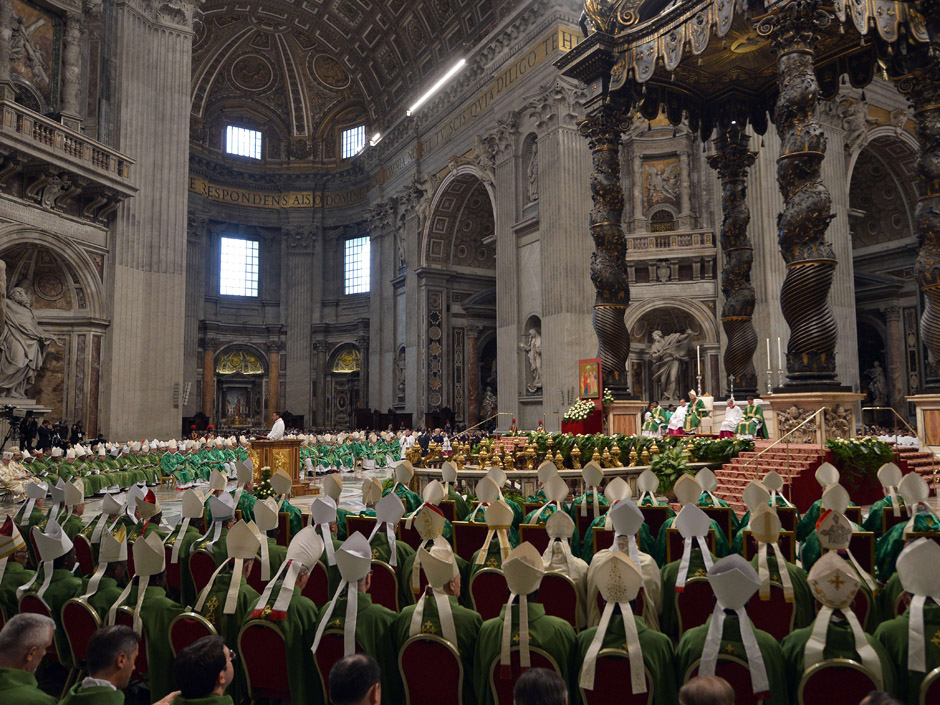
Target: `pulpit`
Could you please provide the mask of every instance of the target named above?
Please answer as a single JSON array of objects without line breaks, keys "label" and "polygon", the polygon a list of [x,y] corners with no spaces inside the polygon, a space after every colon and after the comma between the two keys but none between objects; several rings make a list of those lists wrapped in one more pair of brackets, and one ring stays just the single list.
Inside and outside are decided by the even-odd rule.
[{"label": "pulpit", "polygon": [[262,468],[269,466],[273,474],[283,469],[293,480],[292,495],[297,496],[308,494],[308,486],[301,481],[300,447],[303,441],[296,439],[284,439],[279,440],[258,439],[252,441],[249,455],[253,463],[254,473],[254,481],[256,485],[260,482]]}]

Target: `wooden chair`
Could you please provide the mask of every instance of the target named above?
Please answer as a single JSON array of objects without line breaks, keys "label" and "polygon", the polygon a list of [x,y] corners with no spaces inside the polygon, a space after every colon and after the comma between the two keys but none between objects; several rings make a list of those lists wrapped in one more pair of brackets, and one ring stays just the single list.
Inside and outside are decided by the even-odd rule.
[{"label": "wooden chair", "polygon": [[[790,563],[795,562],[796,554],[796,545],[795,532],[791,531],[781,531],[778,541],[778,545],[786,558]],[[753,539],[751,529],[743,529],[742,532],[743,539],[742,544],[742,556],[749,561],[756,555],[757,550],[756,539]]]},{"label": "wooden chair", "polygon": [[217,567],[213,553],[205,548],[199,548],[191,553],[188,559],[189,570],[193,580],[197,594],[203,590],[208,584]]},{"label": "wooden chair", "polygon": [[843,658],[836,658],[822,661],[806,669],[798,685],[797,698],[799,705],[831,705],[835,703],[858,703],[873,690],[879,689],[874,677],[860,662]]},{"label": "wooden chair", "polygon": [[487,524],[480,522],[470,522],[456,521],[452,523],[453,531],[453,536],[454,552],[459,556],[465,560],[470,561],[474,553],[481,548],[485,540],[488,530]]},{"label": "wooden chair", "polygon": [[612,546],[615,534],[615,530],[610,530],[599,527],[596,526],[592,534],[592,542],[595,554],[602,550],[606,550]]},{"label": "wooden chair", "polygon": [[645,522],[654,538],[657,536],[662,526],[669,518],[672,510],[667,506],[660,506],[640,506],[639,508],[644,517]]},{"label": "wooden chair", "polygon": [[184,612],[176,617],[169,626],[169,642],[174,657],[184,648],[203,637],[217,635],[216,629],[206,618],[194,612]]},{"label": "wooden chair", "polygon": [[[326,629],[323,634],[314,655],[314,660],[323,690],[324,702],[330,702],[329,693],[329,674],[334,664],[344,658],[344,633],[342,629]],[[363,653],[363,649],[357,640],[355,644],[355,653]]]},{"label": "wooden chair", "polygon": [[249,694],[253,703],[258,699],[291,702],[291,694],[287,670],[287,646],[283,631],[275,624],[266,620],[249,620],[241,629],[238,636],[238,647],[247,681]]},{"label": "wooden chair", "polygon": [[353,515],[346,515],[347,536],[351,536],[356,530],[368,539],[377,521],[376,517]]},{"label": "wooden chair", "polygon": [[73,544],[76,554],[76,559],[79,565],[79,572],[83,575],[92,575],[95,571],[95,561],[92,548],[87,538],[81,534],[77,534],[73,540]]},{"label": "wooden chair", "polygon": [[[732,687],[735,693],[735,705],[761,705],[762,701],[754,695],[748,663],[737,657],[725,654],[719,654],[717,660],[715,671],[715,675],[725,679]],[[693,677],[697,675],[700,664],[700,658],[690,666],[685,675],[683,683],[687,682]],[[841,699],[835,702],[854,703],[858,701]]]},{"label": "wooden chair", "polygon": [[929,672],[925,677],[922,682],[919,696],[918,705],[933,705],[940,701],[940,666]]},{"label": "wooden chair", "polygon": [[472,575],[470,579],[469,590],[474,610],[478,612],[484,620],[499,616],[502,607],[509,599],[509,589],[502,571],[496,568],[483,568]]},{"label": "wooden chair", "polygon": [[796,507],[778,507],[776,509],[777,514],[781,524],[782,531],[786,531],[795,532],[797,524],[799,519]]},{"label": "wooden chair", "polygon": [[422,540],[420,534],[414,526],[410,528],[406,528],[406,520],[403,518],[399,523],[397,533],[401,540],[412,548],[416,550],[420,547]]},{"label": "wooden chair", "polygon": [[[139,648],[132,680],[145,682],[149,681],[148,648],[148,637],[146,632],[146,628],[142,627],[141,638],[139,642]],[[127,605],[123,605],[117,609],[115,624],[126,626],[133,629],[133,616],[134,612],[133,608]]]},{"label": "wooden chair", "polygon": [[632,694],[629,655],[624,649],[605,648],[598,653],[595,669],[594,687],[590,690],[579,688],[583,705],[608,705],[615,702],[624,705],[651,705],[653,696],[653,685],[651,673],[648,668],[644,668],[647,692],[639,694]]},{"label": "wooden chair", "polygon": [[530,513],[539,509],[543,506],[544,503],[538,502],[523,502],[523,518],[527,517]]},{"label": "wooden chair", "polygon": [[676,612],[679,628],[678,636],[681,638],[685,631],[704,624],[713,611],[715,602],[711,586],[706,577],[690,577],[687,581],[683,592],[674,594]]},{"label": "wooden chair", "polygon": [[850,540],[849,549],[857,561],[860,567],[870,574],[874,574],[875,562],[875,536],[873,532],[861,531],[855,531]]},{"label": "wooden chair", "polygon": [[[522,668],[519,657],[519,646],[513,646],[510,652],[510,665],[505,668],[501,666],[499,656],[489,665],[489,684],[495,705],[514,705],[513,688],[520,675],[527,669]],[[552,670],[561,675],[559,668],[553,657],[541,648],[529,646],[531,668],[544,668]]]},{"label": "wooden chair", "polygon": [[857,525],[861,526],[862,522],[862,518],[861,507],[857,506],[850,506],[846,508],[845,517]]},{"label": "wooden chair", "polygon": [[303,595],[312,601],[317,605],[323,605],[330,601],[329,581],[327,569],[325,565],[318,561],[314,566],[302,591]]},{"label": "wooden chair", "polygon": [[452,523],[456,520],[456,501],[454,500],[446,499],[441,501],[438,507],[446,519]]},{"label": "wooden chair", "polygon": [[910,518],[907,514],[906,509],[902,507],[897,518],[896,516],[895,518],[893,510],[890,506],[883,508],[881,515],[881,535],[885,534],[896,525],[902,523],[907,523]]},{"label": "wooden chair", "polygon": [[[576,518],[576,522],[579,538],[583,539],[594,520],[593,506],[593,502],[587,502],[587,512],[586,516],[582,516],[580,510],[580,505],[573,507]],[[608,505],[599,504],[600,516],[604,516],[610,508]]]},{"label": "wooden chair", "polygon": [[395,612],[399,612],[399,593],[398,578],[396,572],[389,564],[382,561],[372,560],[372,579],[369,593],[373,603],[382,605]]},{"label": "wooden chair", "polygon": [[520,538],[520,542],[530,542],[540,553],[544,553],[550,542],[550,538],[547,532],[545,523],[539,524],[521,524],[519,528]]},{"label": "wooden chair", "polygon": [[[684,540],[680,532],[674,526],[670,526],[667,530],[666,559],[667,564],[680,559],[683,554],[684,544]],[[713,528],[710,528],[708,533],[706,542],[711,553],[715,555],[716,551],[717,537]],[[695,539],[694,546],[699,548],[699,543]]]},{"label": "wooden chair", "polygon": [[[398,657],[398,664],[404,687],[407,705],[439,705],[443,703],[451,703],[455,705],[463,705],[463,683],[465,675],[462,662],[456,646],[442,638],[431,634],[419,634],[408,639],[401,647]],[[428,664],[433,664],[433,678],[428,677]]]},{"label": "wooden chair", "polygon": [[181,582],[182,578],[181,574],[182,560],[174,564],[171,561],[173,545],[165,548],[165,574],[167,586],[167,592],[178,597],[181,591]]},{"label": "wooden chair", "polygon": [[102,625],[101,619],[93,607],[84,599],[78,597],[67,600],[64,604],[61,613],[61,624],[71,651],[74,667],[77,671],[76,677],[86,670],[87,648],[88,642],[91,637]]},{"label": "wooden chair", "polygon": [[780,641],[793,630],[796,610],[793,602],[786,602],[781,584],[776,582],[770,582],[770,598],[766,600],[761,600],[759,594],[754,595],[748,603],[748,615],[755,627],[770,634],[776,639]]},{"label": "wooden chair", "polygon": [[290,520],[290,514],[286,512],[278,512],[278,521],[276,543],[281,546],[288,547],[291,539]]},{"label": "wooden chair", "polygon": [[734,530],[734,517],[733,510],[729,507],[716,506],[708,507],[698,507],[711,519],[716,522],[728,539],[729,543],[733,540]]},{"label": "wooden chair", "polygon": [[579,605],[579,599],[577,589],[571,578],[564,573],[552,572],[545,572],[539,590],[539,597],[538,602],[544,606],[546,614],[562,618],[576,628]]}]

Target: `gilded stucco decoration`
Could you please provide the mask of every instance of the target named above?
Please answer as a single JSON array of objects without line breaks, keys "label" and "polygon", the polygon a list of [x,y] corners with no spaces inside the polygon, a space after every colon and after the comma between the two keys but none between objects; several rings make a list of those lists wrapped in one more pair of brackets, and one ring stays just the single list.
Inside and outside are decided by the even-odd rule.
[{"label": "gilded stucco decoration", "polygon": [[223,375],[231,375],[235,374],[250,375],[260,375],[264,374],[264,367],[258,356],[251,352],[244,350],[234,350],[224,354],[218,358],[216,365],[216,374]]}]

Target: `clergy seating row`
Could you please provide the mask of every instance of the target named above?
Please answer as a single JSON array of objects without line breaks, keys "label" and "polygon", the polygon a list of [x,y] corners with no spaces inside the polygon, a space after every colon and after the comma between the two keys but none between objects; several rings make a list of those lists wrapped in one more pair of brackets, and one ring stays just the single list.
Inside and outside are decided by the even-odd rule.
[{"label": "clergy seating row", "polygon": [[[330,702],[329,695],[329,675],[333,665],[344,658],[344,632],[340,629],[325,629],[317,649],[313,654],[315,663],[323,690],[324,702]],[[355,640],[355,653],[361,653],[365,652],[358,640]]]},{"label": "clergy seating row", "polygon": [[619,705],[649,705],[653,698],[653,686],[652,675],[648,668],[644,669],[645,673],[646,693],[634,694],[629,686],[631,680],[630,675],[629,654],[622,649],[605,648],[598,653],[595,669],[594,685],[593,690],[579,689],[583,705],[608,705],[615,702]]},{"label": "clergy seating row", "polygon": [[[405,691],[408,705],[437,705],[441,703],[452,703],[456,705],[463,705],[463,682],[466,676],[460,656],[454,645],[442,638],[431,634],[419,634],[410,638],[402,645],[398,655],[398,665]],[[433,664],[434,678],[428,678],[428,664]]]},{"label": "clergy seating row", "polygon": [[[787,561],[795,564],[796,556],[796,543],[795,532],[791,531],[781,531],[777,544]],[[742,549],[741,553],[745,560],[750,561],[756,553],[757,545],[756,539],[752,539],[752,532],[748,529],[742,529],[743,534]]]},{"label": "clergy seating row", "polygon": [[250,620],[243,625],[238,636],[238,650],[243,664],[249,691],[253,702],[256,698],[289,702],[291,697],[285,666],[288,657],[286,641],[282,631],[276,624],[266,620]]},{"label": "clergy seating row", "polygon": [[[752,692],[752,687],[750,671],[747,662],[735,656],[724,654],[719,654],[715,669],[715,675],[721,677],[730,684],[735,694],[734,705],[759,705],[764,701]],[[688,669],[682,682],[686,682],[699,674],[700,659],[693,662]],[[846,700],[845,703],[855,703],[859,700]]]},{"label": "clergy seating row", "polygon": [[184,612],[174,618],[169,627],[169,643],[174,658],[187,646],[206,636],[213,636],[217,634],[215,627],[203,616],[195,612]]},{"label": "clergy seating row", "polygon": [[845,658],[826,659],[809,667],[804,673],[798,686],[797,699],[799,705],[832,705],[834,694],[838,693],[838,701],[850,703],[860,702],[871,692],[880,688],[869,672],[861,663]]},{"label": "clergy seating row", "polygon": [[93,574],[95,570],[96,563],[91,545],[86,537],[82,534],[78,534],[72,539],[75,552],[75,557],[81,573],[86,575]]},{"label": "clergy seating row", "polygon": [[700,507],[703,513],[716,523],[725,535],[729,543],[734,539],[734,520],[735,516],[732,508],[727,506],[712,506],[710,507]]},{"label": "clergy seating row", "polygon": [[[500,658],[495,658],[489,668],[489,684],[496,705],[514,705],[513,690],[515,683],[526,669],[521,665],[520,648],[515,646],[510,649],[510,664],[506,666],[501,665]],[[530,668],[543,668],[554,671],[561,675],[560,669],[554,658],[548,652],[536,647],[530,647]]]},{"label": "clergy seating row", "polygon": [[919,698],[918,705],[932,705],[940,701],[940,667],[937,667],[928,673],[922,682]]},{"label": "clergy seating row", "polygon": [[[582,515],[580,509],[580,505],[574,508],[578,533],[580,537],[585,536],[594,519],[592,504],[589,501],[586,514]],[[601,516],[606,514],[610,507],[603,505],[599,505],[598,509]]]}]

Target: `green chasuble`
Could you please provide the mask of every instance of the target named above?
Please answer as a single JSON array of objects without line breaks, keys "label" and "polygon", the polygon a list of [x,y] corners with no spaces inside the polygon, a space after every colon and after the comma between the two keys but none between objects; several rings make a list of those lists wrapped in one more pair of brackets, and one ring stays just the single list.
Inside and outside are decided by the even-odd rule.
[{"label": "green chasuble", "polygon": [[[893,526],[884,536],[877,540],[875,548],[875,577],[882,582],[889,580],[896,570],[897,559],[905,544],[904,534],[907,522]],[[913,531],[918,532],[935,532],[940,531],[940,524],[931,514],[918,513],[915,517]]]},{"label": "green chasuble", "polygon": [[[822,510],[822,499],[815,501],[800,519],[796,528],[796,537],[797,541],[802,542],[806,541],[810,534],[814,532]],[[849,506],[856,507],[855,503],[850,501]]]},{"label": "green chasuble", "polygon": [[13,560],[11,556],[8,560],[0,585],[0,603],[8,620],[19,612],[16,589],[32,580],[35,571],[27,569],[19,563]]},{"label": "green chasuble", "polygon": [[62,526],[63,531],[70,539],[74,539],[83,530],[85,525],[82,518],[72,513]]},{"label": "green chasuble", "polygon": [[[595,491],[591,490],[587,492],[579,495],[573,499],[572,503],[565,508],[570,517],[575,521],[576,525],[579,519],[582,503],[587,505],[586,516],[594,517],[593,500]],[[599,509],[603,507],[608,507],[609,503],[606,497],[602,494],[598,492],[598,501]]]},{"label": "green chasuble", "polygon": [[[415,603],[415,597],[412,591],[411,577],[417,551],[407,557],[398,572],[399,580],[399,605],[403,607]],[[455,554],[454,556],[460,575],[462,588],[459,602],[465,607],[472,608],[472,601],[469,594],[469,583],[471,572],[469,562]],[[428,551],[434,545],[434,541],[426,541],[423,545]],[[419,572],[423,574],[423,570],[419,567]],[[331,587],[331,592],[336,588]]]},{"label": "green chasuble", "polygon": [[[707,508],[716,507],[729,507],[728,502],[720,498],[713,496],[707,492],[702,492],[697,502],[697,506]],[[741,526],[740,521],[734,511],[731,512],[732,530],[732,537],[740,530]]]},{"label": "green chasuble", "polygon": [[279,589],[275,588],[264,608],[253,612],[249,618],[268,620],[277,625],[284,635],[287,649],[287,673],[290,690],[294,701],[308,705],[322,705],[323,701],[322,687],[310,647],[315,638],[319,609],[315,603],[303,596],[300,587],[295,587],[286,614],[272,615],[271,610],[279,593]]},{"label": "green chasuble", "polygon": [[254,521],[254,506],[257,500],[257,498],[251,493],[247,491],[243,491],[240,496],[235,510],[241,510],[242,514],[242,519],[246,521]]},{"label": "green chasuble", "polygon": [[[14,523],[16,523],[18,527],[27,527],[38,526],[45,518],[45,511],[34,506],[29,516],[27,521],[24,521],[22,515],[25,508],[25,504],[19,508],[14,516]],[[27,532],[23,532],[24,538],[26,537]]]},{"label": "green chasuble", "polygon": [[[887,582],[879,593],[878,598],[880,613],[884,620],[890,620],[897,616],[900,616],[896,610],[896,605],[901,606],[903,602],[904,591],[900,581],[899,575],[896,572]],[[900,610],[902,614],[906,607],[906,603]]]},{"label": "green chasuble", "polygon": [[[485,524],[486,507],[481,504],[471,511],[466,520],[467,521]],[[521,511],[519,517],[519,521],[514,520],[509,529],[509,539],[512,546],[515,547],[520,543],[518,526],[522,519]],[[508,501],[506,503],[514,509],[514,517],[515,515],[515,509],[518,505]]]},{"label": "green chasuble", "polygon": [[[793,628],[800,628],[808,625],[815,619],[815,608],[813,595],[807,581],[806,574],[800,567],[790,562],[785,562],[794,592],[794,611]],[[771,582],[781,584],[779,568],[777,561],[777,556],[768,550],[767,563]],[[758,571],[758,559],[756,554],[750,564]],[[752,602],[760,599],[759,592],[751,598]]]},{"label": "green chasuble", "polygon": [[[902,616],[883,622],[876,631],[874,636],[883,646],[890,660],[897,667],[897,697],[906,703],[917,703],[922,682],[926,673],[907,670],[908,649],[909,609]],[[925,658],[927,673],[940,666],[940,606],[928,600],[924,608]]]},{"label": "green chasuble", "polygon": [[[804,673],[804,658],[805,646],[812,633],[813,624],[801,629],[795,630],[783,639],[781,643],[789,680],[796,689]],[[855,638],[848,622],[832,620],[828,626],[826,644],[823,653],[823,659],[846,658],[861,663],[861,659],[855,649]],[[881,643],[870,634],[866,633],[866,637],[880,659],[884,679],[883,690],[894,695],[898,695],[893,663]]]},{"label": "green chasuble", "polygon": [[[738,528],[734,536],[730,549],[731,553],[742,553],[743,541],[743,531],[749,528],[750,513],[748,509],[738,522]],[[782,496],[777,494],[775,504],[768,502],[768,506],[785,507],[792,507],[792,504],[788,504]],[[797,521],[799,521],[799,514],[797,511]]]},{"label": "green chasuble", "polygon": [[303,529],[303,518],[301,510],[297,507],[291,504],[286,499],[280,506],[279,512],[289,514],[289,524],[291,537],[293,537]]},{"label": "green chasuble", "polygon": [[683,427],[686,433],[694,432],[700,424],[702,419],[706,417],[709,413],[703,399],[699,397],[694,403],[690,404],[685,418]]},{"label": "green chasuble", "polygon": [[[66,663],[71,663],[71,655],[67,639],[61,625],[61,610],[67,600],[81,595],[84,591],[84,581],[72,574],[70,570],[62,568],[53,570],[51,582],[42,598],[47,605],[56,624],[55,637],[55,644],[60,657]],[[40,575],[30,589],[27,594],[35,593],[43,582],[44,576]]]},{"label": "green chasuble", "polygon": [[[404,701],[400,677],[397,665],[398,654],[395,649],[393,625],[398,615],[385,607],[373,603],[368,593],[359,592],[357,596],[357,609],[355,638],[358,645],[377,660],[381,669],[382,702],[386,705],[398,705]],[[345,622],[348,594],[344,588],[342,596],[337,600],[326,629],[343,630]],[[329,604],[320,609],[319,620],[323,619]]]},{"label": "green chasuble", "polygon": [[471,509],[464,497],[457,492],[453,487],[448,484],[448,495],[445,499],[455,501],[455,520],[460,521],[465,520]]},{"label": "green chasuble", "polygon": [[[765,667],[769,683],[770,697],[764,701],[770,705],[790,705],[786,667],[783,652],[777,640],[769,634],[755,628],[754,633]],[[676,649],[676,659],[677,675],[680,681],[685,682],[686,673],[695,661],[701,659],[709,626],[714,616],[710,616],[705,624],[689,630],[684,634]],[[748,657],[741,637],[739,619],[735,613],[726,613],[723,628],[719,653],[735,656],[747,663]]]},{"label": "green chasuble", "polygon": [[[889,518],[894,518],[892,503],[890,496],[886,496],[872,504],[868,515],[862,523],[863,529],[875,533],[876,538],[880,538],[882,534],[882,515],[886,512]],[[898,495],[897,500],[902,523],[906,523],[908,515],[904,501],[902,497]]]},{"label": "green chasuble", "polygon": [[56,705],[57,699],[51,695],[45,693],[39,689],[35,676],[23,670],[0,668],[0,702],[11,705]]},{"label": "green chasuble", "polygon": [[[647,416],[640,430],[653,434],[659,434],[663,428],[668,424],[667,412],[662,407],[658,406],[652,410],[647,412]],[[643,435],[647,435],[645,432]]]},{"label": "green chasuble", "polygon": [[[483,623],[481,616],[476,612],[460,605],[457,596],[447,596],[450,604],[457,641],[454,645],[460,655],[463,666],[464,677],[462,687],[464,704],[474,703],[473,671],[474,667],[473,659],[476,647],[477,636]],[[425,600],[420,633],[444,638],[435,599],[429,594]],[[410,637],[410,627],[416,605],[409,605],[402,610],[393,626],[395,641],[395,652],[398,653],[403,645]]]},{"label": "green chasuble", "polygon": [[211,695],[204,698],[197,698],[189,699],[178,696],[172,701],[171,705],[233,705],[233,701],[232,696],[228,695],[219,696],[217,695]]},{"label": "green chasuble", "polygon": [[361,513],[337,507],[337,527],[336,536],[341,542],[346,540],[348,537],[346,522],[346,517],[349,516],[358,517]]},{"label": "green chasuble", "polygon": [[[261,596],[242,577],[238,592],[235,610],[232,614],[222,614],[232,576],[231,569],[227,568],[217,575],[210,589],[200,614],[212,623],[219,635],[223,637],[227,645],[237,651],[238,634],[247,617]],[[247,685],[243,669],[240,663],[236,663],[235,678],[231,690],[236,701],[240,702],[243,696],[247,694]]]},{"label": "green chasuble", "polygon": [[[817,560],[822,556],[822,548],[815,527],[808,535],[804,541],[799,554],[801,564],[808,573]],[[850,521],[851,526],[853,533],[862,531],[861,527]]]},{"label": "green chasuble", "polygon": [[[125,701],[123,692],[114,688],[110,688],[106,686],[97,686],[86,689],[81,689],[81,681],[69,690],[65,698],[60,701],[59,705],[122,705]],[[156,695],[153,700],[157,700]]]},{"label": "green chasuble", "polygon": [[[660,621],[660,630],[675,640],[679,638],[680,625],[676,605],[676,593],[675,589],[681,560],[670,563],[662,568],[662,611]],[[693,545],[690,555],[690,562],[686,582],[694,578],[707,578],[707,570],[697,540]],[[712,562],[719,560],[712,556]]]},{"label": "green chasuble", "polygon": [[123,591],[123,586],[120,586],[114,578],[104,575],[99,582],[96,592],[88,598],[89,604],[94,608],[103,624],[105,623],[111,606],[118,600]]},{"label": "green chasuble", "polygon": [[[141,610],[141,619],[147,640],[148,652],[149,679],[151,690],[151,697],[154,701],[162,698],[174,690],[172,672],[173,658],[169,640],[169,629],[171,622],[184,610],[179,604],[168,597],[164,588],[155,586],[147,586]],[[125,604],[134,608],[138,598],[138,589],[135,584]]]},{"label": "green chasuble", "polygon": [[[651,554],[659,565],[664,567],[667,557],[668,528],[672,527],[676,517],[671,517],[664,522],[657,535],[654,551]],[[710,529],[716,534],[716,554],[719,558],[730,554],[730,547],[728,539],[724,532],[715,520],[710,520]],[[698,548],[697,540],[693,545]]]},{"label": "green chasuble", "polygon": [[[484,568],[501,568],[502,564],[502,555],[498,539],[494,534],[491,540],[482,563],[478,565],[477,560],[482,548],[475,551],[470,560],[470,566],[469,575],[471,579],[475,573]],[[511,549],[519,544],[512,542],[512,534],[510,531],[509,536]],[[466,587],[469,593],[469,580]]]},{"label": "green chasuble", "polygon": [[[526,524],[544,524],[555,512],[559,510],[555,503],[547,505],[540,510],[533,510],[527,514],[523,522]],[[576,520],[575,525],[572,531],[569,542],[573,555],[580,556],[581,543]]]},{"label": "green chasuble", "polygon": [[735,431],[736,435],[747,435],[762,438],[768,438],[768,433],[761,404],[754,404],[745,406],[744,413],[742,419],[738,424]]},{"label": "green chasuble", "polygon": [[416,511],[423,503],[422,497],[401,483],[396,483],[392,489],[382,493],[384,496],[392,491],[399,496],[405,506],[406,514]]},{"label": "green chasuble", "polygon": [[[667,636],[649,628],[642,618],[634,617],[644,664],[650,670],[653,705],[675,705],[678,700],[678,685],[675,678],[673,644]],[[574,705],[580,702],[580,671],[589,647],[595,636],[598,627],[591,627],[580,633],[577,638],[575,665],[577,669],[571,673],[570,692],[575,695]],[[619,609],[615,609],[602,643],[602,649],[618,649],[626,651],[624,621]],[[632,687],[624,675],[624,688]]]},{"label": "green chasuble", "polygon": [[[594,547],[593,542],[595,529],[604,529],[606,525],[606,515],[602,515],[592,521],[586,532],[581,547],[580,557],[588,563],[592,560],[594,553]],[[651,533],[648,524],[642,524],[638,533],[638,544],[641,551],[651,555],[655,552],[656,542]]]},{"label": "green chasuble", "polygon": [[[544,606],[529,599],[527,605],[529,645],[545,651],[553,658],[560,670],[560,675],[566,683],[570,682],[570,668],[576,645],[576,636],[571,624],[561,618],[545,615]],[[475,653],[473,679],[478,705],[496,705],[490,685],[489,678],[491,666],[500,659],[504,618],[507,610],[504,604],[499,616],[485,621],[480,629]],[[511,644],[518,645],[519,635],[519,605],[517,600],[512,606]],[[497,664],[496,678],[499,673]]]}]

